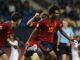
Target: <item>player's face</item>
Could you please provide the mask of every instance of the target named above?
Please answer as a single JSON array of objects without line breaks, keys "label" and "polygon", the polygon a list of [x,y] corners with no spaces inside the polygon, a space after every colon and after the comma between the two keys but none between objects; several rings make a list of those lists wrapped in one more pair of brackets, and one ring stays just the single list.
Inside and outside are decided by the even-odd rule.
[{"label": "player's face", "polygon": [[56,17],[57,19],[60,14],[59,10],[55,10],[51,15],[52,16],[50,16],[52,20],[56,19]]},{"label": "player's face", "polygon": [[55,10],[55,13],[54,13],[57,18],[60,14],[59,10]]}]

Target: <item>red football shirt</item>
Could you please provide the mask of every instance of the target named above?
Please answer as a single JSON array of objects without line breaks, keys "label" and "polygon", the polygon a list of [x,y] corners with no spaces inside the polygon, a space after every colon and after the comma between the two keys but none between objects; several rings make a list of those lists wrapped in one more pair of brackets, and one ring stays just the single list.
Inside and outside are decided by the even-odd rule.
[{"label": "red football shirt", "polygon": [[11,25],[13,24],[9,21],[7,21],[1,24],[0,25],[1,27],[2,25],[2,30],[0,30],[0,48],[2,48],[3,47],[5,42],[10,35],[11,33],[12,35],[13,30]]},{"label": "red football shirt", "polygon": [[[53,43],[54,39],[54,33],[57,28],[60,29],[61,29],[61,25],[58,19],[56,19],[53,23],[49,20],[44,18],[45,19],[41,19],[37,24],[38,25],[37,28],[38,32],[39,30],[38,37],[36,37],[42,41],[44,41],[48,42]],[[36,23],[33,23],[33,25],[34,27]]]},{"label": "red football shirt", "polygon": [[[37,37],[38,36],[37,33],[36,27],[31,34],[28,40],[29,46],[34,46],[32,45],[37,44],[38,40]],[[27,43],[27,42],[26,41],[26,43]]]},{"label": "red football shirt", "polygon": [[52,22],[51,24],[50,20],[46,19],[42,19],[38,22],[33,22],[33,26],[37,27],[35,28],[37,29],[33,31],[29,38],[29,42],[28,40],[29,44],[29,46],[32,46],[34,44],[38,44],[39,40],[48,42],[53,43],[54,41],[54,33],[57,28],[60,29],[61,29],[61,25],[59,21],[56,19],[53,24]]}]

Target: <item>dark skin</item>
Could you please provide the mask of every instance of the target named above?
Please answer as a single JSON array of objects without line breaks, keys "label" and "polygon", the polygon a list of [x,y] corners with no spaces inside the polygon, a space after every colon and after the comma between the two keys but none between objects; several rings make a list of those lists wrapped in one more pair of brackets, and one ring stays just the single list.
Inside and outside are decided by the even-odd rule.
[{"label": "dark skin", "polygon": [[[59,15],[59,10],[55,10],[55,13],[53,13],[50,15],[50,19],[53,24],[54,22],[57,18]],[[64,35],[68,40],[72,41],[74,39],[69,38],[65,32],[61,29],[58,29],[62,35]]]},{"label": "dark skin", "polygon": [[[52,24],[53,22],[54,24],[54,22],[57,18],[58,15],[59,17],[58,10],[56,15],[56,13],[53,13],[49,15],[50,17],[49,21],[50,19]],[[49,52],[49,53],[52,58],[53,59],[57,60],[57,57],[54,51],[53,51]],[[68,39],[70,40],[72,39],[68,37],[65,32],[61,29],[58,30]],[[32,24],[33,20],[32,20],[26,25],[31,25],[32,27]],[[34,33],[35,33],[35,32],[34,31]]]}]

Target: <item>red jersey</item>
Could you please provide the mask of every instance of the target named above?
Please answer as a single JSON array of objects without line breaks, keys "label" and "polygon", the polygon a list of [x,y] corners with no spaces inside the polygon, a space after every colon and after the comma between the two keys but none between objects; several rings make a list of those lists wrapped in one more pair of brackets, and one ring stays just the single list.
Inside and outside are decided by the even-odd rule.
[{"label": "red jersey", "polygon": [[[61,29],[61,25],[58,19],[57,19],[53,22],[49,21],[51,20],[46,19],[42,19],[36,24],[38,25],[37,28],[39,29],[37,29],[39,33],[38,32],[38,37],[36,37],[42,41],[44,41],[48,42],[53,43],[54,39],[54,33],[57,28],[60,29]],[[33,27],[35,24],[37,23],[33,23]]]},{"label": "red jersey", "polygon": [[5,42],[9,36],[11,33],[12,35],[13,30],[12,29],[12,25],[11,27],[12,23],[9,21],[7,21],[1,24],[0,25],[1,27],[2,25],[2,29],[0,31],[0,48],[2,48],[3,47]]},{"label": "red jersey", "polygon": [[38,40],[37,37],[38,36],[37,33],[36,27],[31,34],[28,40],[29,46],[34,46],[32,45],[37,44]]}]

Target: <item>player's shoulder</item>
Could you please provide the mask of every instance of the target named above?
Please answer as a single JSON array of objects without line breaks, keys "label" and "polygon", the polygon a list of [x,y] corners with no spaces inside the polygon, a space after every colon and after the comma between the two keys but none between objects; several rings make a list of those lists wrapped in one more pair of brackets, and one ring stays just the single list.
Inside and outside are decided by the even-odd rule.
[{"label": "player's shoulder", "polygon": [[11,21],[6,21],[2,24],[11,24]]},{"label": "player's shoulder", "polygon": [[41,18],[39,22],[46,22],[50,20],[46,18],[42,18],[42,20]]},{"label": "player's shoulder", "polygon": [[4,21],[2,25],[5,26],[9,26],[7,27],[11,26],[12,22],[11,24],[11,21],[5,21],[5,23]]}]

